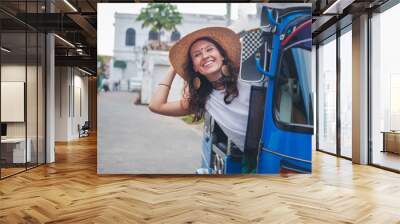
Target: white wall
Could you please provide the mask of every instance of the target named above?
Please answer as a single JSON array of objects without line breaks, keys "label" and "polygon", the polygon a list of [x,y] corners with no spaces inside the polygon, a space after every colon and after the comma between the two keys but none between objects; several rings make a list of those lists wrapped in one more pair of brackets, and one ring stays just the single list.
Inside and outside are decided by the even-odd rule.
[{"label": "white wall", "polygon": [[74,84],[74,96],[72,96],[74,100],[74,106],[72,116],[72,123],[71,128],[72,126],[71,132],[72,138],[77,138],[79,137],[78,128],[78,123],[81,127],[83,125],[85,121],[88,121],[88,78],[76,74],[76,70],[75,69],[74,81],[73,86]]},{"label": "white wall", "polygon": [[[18,81],[25,82],[25,79],[26,69],[25,65],[20,65],[17,64],[13,65],[2,65],[1,68],[1,81]],[[7,137],[25,137],[25,122],[8,122],[7,125]],[[6,108],[1,108],[1,110],[6,110]]]},{"label": "white wall", "polygon": [[[25,134],[29,140],[29,147],[31,150],[32,161],[36,162],[36,158],[39,158],[39,163],[44,163],[44,153],[45,148],[44,135],[45,134],[44,127],[45,123],[44,116],[44,83],[43,81],[44,75],[41,67],[33,66],[29,65],[27,66],[19,64],[3,64],[1,67],[2,82],[23,82],[26,86],[26,99],[21,103],[23,104],[21,108],[15,109],[9,108],[4,106],[1,108],[2,112],[22,113],[23,118],[26,111],[26,121],[24,117],[21,122],[6,122],[7,126],[7,137],[11,138],[15,137],[20,138],[24,138]],[[18,94],[24,94],[23,88]],[[2,98],[10,98],[6,95],[2,95]],[[5,94],[4,89],[2,89],[2,93]],[[9,111],[11,110],[21,110],[19,111]],[[37,157],[37,152],[40,155]],[[27,83],[25,80],[27,77]]]},{"label": "white wall", "polygon": [[69,104],[68,103],[69,98],[68,95],[68,88],[69,84],[68,69],[67,67],[56,67],[55,70],[55,141],[68,141],[68,132],[67,117],[69,116],[68,111]]},{"label": "white wall", "polygon": [[[56,67],[56,75],[55,108],[55,121],[56,119],[55,138],[56,141],[67,141],[79,138],[78,137],[78,124],[83,125],[88,119],[88,78],[84,76],[79,70],[71,67]],[[79,106],[81,105],[82,112],[80,114]]]},{"label": "white wall", "polygon": [[[2,65],[1,68],[1,81],[15,81],[22,82],[26,83],[25,78],[26,72],[26,68],[27,70],[29,75],[34,69],[36,73],[36,68],[35,68],[31,66],[25,67],[25,65],[11,64],[8,65]],[[25,137],[25,130],[26,122],[7,122],[7,136],[10,137]],[[29,97],[36,97],[36,91],[33,93],[27,93],[28,98]],[[28,119],[30,122],[31,118],[28,113]],[[8,108],[1,108],[1,110],[5,110]]]}]

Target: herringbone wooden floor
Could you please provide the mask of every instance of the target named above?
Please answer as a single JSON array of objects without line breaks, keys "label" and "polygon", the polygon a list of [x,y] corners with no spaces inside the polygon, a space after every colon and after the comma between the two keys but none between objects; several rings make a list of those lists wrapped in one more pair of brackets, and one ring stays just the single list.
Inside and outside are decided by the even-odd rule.
[{"label": "herringbone wooden floor", "polygon": [[66,144],[56,144],[56,163],[40,167],[4,180],[0,181],[0,223],[374,223],[400,223],[400,175],[368,166],[351,165],[351,162],[318,152],[314,153],[314,169],[312,175],[206,177],[202,176],[136,176],[120,175],[100,176],[96,175],[96,137],[91,137]]}]

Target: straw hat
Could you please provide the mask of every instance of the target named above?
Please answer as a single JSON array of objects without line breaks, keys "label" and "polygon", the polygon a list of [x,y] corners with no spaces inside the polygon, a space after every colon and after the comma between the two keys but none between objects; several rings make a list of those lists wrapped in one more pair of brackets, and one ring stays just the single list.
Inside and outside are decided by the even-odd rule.
[{"label": "straw hat", "polygon": [[240,63],[240,53],[241,51],[240,36],[230,29],[225,27],[209,27],[198,30],[186,35],[180,40],[170,49],[169,54],[169,59],[176,72],[185,80],[188,80],[189,76],[189,72],[186,68],[189,61],[189,49],[192,43],[197,40],[201,38],[206,37],[210,38],[217,42],[225,51],[229,60],[231,60],[237,71],[239,71]]}]

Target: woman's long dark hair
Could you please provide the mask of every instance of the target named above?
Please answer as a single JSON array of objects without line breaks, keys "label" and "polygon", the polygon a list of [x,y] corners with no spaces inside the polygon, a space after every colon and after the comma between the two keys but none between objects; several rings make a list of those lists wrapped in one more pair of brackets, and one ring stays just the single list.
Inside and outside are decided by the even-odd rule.
[{"label": "woman's long dark hair", "polygon": [[[189,62],[186,69],[189,71],[189,79],[187,84],[189,88],[189,108],[194,114],[193,121],[198,121],[202,119],[204,115],[206,102],[213,89],[213,85],[205,76],[195,72],[193,68],[193,64],[189,50],[188,56],[189,58]],[[223,82],[224,84],[224,101],[226,104],[230,104],[234,98],[238,96],[237,81],[238,76],[233,63],[229,60],[225,51],[217,42],[212,39],[207,37],[202,38],[198,39],[192,43],[189,49],[193,46],[193,44],[200,40],[204,40],[213,43],[216,47],[224,59],[224,65],[228,67],[225,69],[225,73],[230,73],[228,74],[224,74]],[[200,80],[201,84],[199,89],[196,89],[195,86],[194,81],[197,76]]]}]

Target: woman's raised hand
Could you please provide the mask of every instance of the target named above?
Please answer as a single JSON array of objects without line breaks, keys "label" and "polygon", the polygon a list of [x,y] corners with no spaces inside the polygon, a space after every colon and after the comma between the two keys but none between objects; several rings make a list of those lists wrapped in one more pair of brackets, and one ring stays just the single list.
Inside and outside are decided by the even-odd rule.
[{"label": "woman's raised hand", "polygon": [[167,102],[168,96],[174,79],[176,74],[176,72],[172,65],[170,66],[166,75],[160,82],[155,91],[150,101],[149,105],[149,109],[153,112],[165,115],[172,116],[181,116],[185,115],[190,114],[188,107],[187,98],[182,98],[181,100],[172,102]]},{"label": "woman's raised hand", "polygon": [[168,70],[167,75],[173,76],[171,75],[175,76],[176,75],[176,71],[172,65],[171,64]]}]

